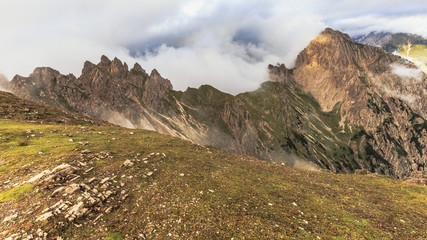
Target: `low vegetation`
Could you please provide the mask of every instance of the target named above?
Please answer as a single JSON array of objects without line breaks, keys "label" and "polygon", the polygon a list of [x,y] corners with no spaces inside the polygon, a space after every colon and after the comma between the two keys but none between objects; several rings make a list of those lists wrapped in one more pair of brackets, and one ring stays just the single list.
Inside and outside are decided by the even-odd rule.
[{"label": "low vegetation", "polygon": [[[113,126],[95,126],[83,121],[77,125],[71,125],[67,116],[55,116],[65,120],[60,124],[45,119],[57,114],[48,109],[40,115],[27,115],[27,110],[15,106],[14,120],[3,116],[0,125],[0,238],[16,239],[40,236],[52,239],[59,236],[65,239],[427,239],[427,187],[394,179],[390,177],[371,175],[334,174],[329,172],[302,170],[241,155],[231,154],[221,150],[199,146],[175,137],[166,136],[151,131],[127,129]],[[91,203],[83,199],[95,199],[100,194],[106,196]],[[43,112],[35,106],[31,111]]]},{"label": "low vegetation", "polygon": [[[332,174],[328,172],[301,170],[240,155],[230,154],[220,150],[205,148],[176,138],[147,131],[104,126],[81,126],[47,125],[7,120],[0,120],[0,159],[1,163],[0,182],[0,220],[17,213],[16,219],[1,223],[2,238],[21,231],[35,235],[39,227],[51,237],[61,236],[67,239],[231,239],[426,239],[427,188],[384,176]],[[62,196],[50,197],[56,187],[48,188],[26,184],[30,178],[47,169],[51,169],[61,164],[87,161],[81,156],[84,151],[94,153],[108,153],[109,158],[91,158],[85,164],[93,163],[94,169],[87,173],[79,175],[79,181],[84,182],[91,178],[102,178],[107,175],[114,176],[112,184],[128,192],[129,196],[109,211],[94,211],[69,223],[58,217],[48,221],[36,221],[44,209],[58,201]],[[123,166],[124,161],[131,159],[135,164],[131,166]],[[150,158],[151,154],[158,154],[166,157]],[[115,198],[108,201],[119,201]]]}]

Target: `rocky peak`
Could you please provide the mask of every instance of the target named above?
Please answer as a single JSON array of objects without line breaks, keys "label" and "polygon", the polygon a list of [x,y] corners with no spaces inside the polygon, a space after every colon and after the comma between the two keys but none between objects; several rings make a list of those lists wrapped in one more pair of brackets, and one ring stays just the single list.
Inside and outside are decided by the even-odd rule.
[{"label": "rocky peak", "polygon": [[155,69],[154,69],[151,71],[150,78],[162,78],[158,71]]},{"label": "rocky peak", "polygon": [[326,28],[317,38],[318,40],[322,38],[329,39],[330,41],[343,40],[351,41],[351,37],[349,35],[336,30],[334,30],[331,28]]},{"label": "rocky peak", "polygon": [[167,94],[168,92],[172,90],[172,86],[171,82],[167,79],[165,79],[160,75],[156,69],[153,69],[150,75],[148,80],[146,81],[144,86],[145,90],[143,98],[144,103],[146,104],[152,108],[157,110],[161,109],[164,105],[158,100],[164,98]]},{"label": "rocky peak", "polygon": [[[353,61],[360,57],[362,57],[370,54],[359,54],[364,47],[363,45],[353,42],[349,36],[349,35],[327,28],[304,49],[298,56],[296,62],[296,68],[308,64],[314,68],[320,67],[337,69],[343,66],[353,65]],[[372,47],[366,50],[377,54],[378,50]]]},{"label": "rocky peak", "polygon": [[146,73],[146,71],[137,63],[136,62],[131,70],[131,72],[139,72]]},{"label": "rocky peak", "polygon": [[99,67],[109,66],[111,63],[110,59],[106,56],[104,55],[102,55],[101,58],[101,60],[98,64]]},{"label": "rocky peak", "polygon": [[37,67],[30,75],[31,78],[38,79],[53,78],[55,75],[59,75],[60,73],[56,70],[49,67]]},{"label": "rocky peak", "polygon": [[292,74],[292,70],[287,68],[284,64],[279,64],[275,66],[274,66],[270,64],[268,67],[268,77],[269,81],[276,82],[280,82],[286,84],[284,85],[289,85],[290,81],[290,78]]},{"label": "rocky peak", "polygon": [[126,77],[126,76],[128,72],[128,67],[126,63],[123,64],[116,56],[109,67],[109,71],[110,73],[115,75],[119,75],[122,77]]}]

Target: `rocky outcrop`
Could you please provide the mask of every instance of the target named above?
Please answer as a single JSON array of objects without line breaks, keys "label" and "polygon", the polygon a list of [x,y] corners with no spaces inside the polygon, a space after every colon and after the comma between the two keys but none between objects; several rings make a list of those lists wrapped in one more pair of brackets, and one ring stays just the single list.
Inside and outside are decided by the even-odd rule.
[{"label": "rocky outcrop", "polygon": [[78,78],[72,75],[63,75],[53,69],[45,67],[41,68],[36,68],[34,72],[28,77],[15,76],[11,83],[11,90],[17,95],[55,106],[87,115],[92,117],[128,127],[140,127],[137,120],[141,118],[141,113],[148,107],[154,110],[159,110],[162,106],[161,101],[172,88],[171,82],[163,78],[154,69],[152,75],[147,75],[143,69],[137,64],[129,71],[128,66],[116,58],[111,62],[107,57],[102,56],[101,61],[96,65],[86,61],[81,76]]},{"label": "rocky outcrop", "polygon": [[242,153],[277,162],[285,162],[290,165],[305,166],[307,162],[315,163],[318,167],[332,171],[349,173],[359,170],[391,175],[401,178],[407,177],[414,171],[425,171],[427,134],[425,84],[425,74],[418,77],[400,74],[394,69],[415,69],[414,65],[396,56],[386,53],[382,49],[353,42],[348,35],[327,28],[301,52],[293,69],[289,69],[284,65],[268,66],[269,81],[262,84],[258,90],[233,96],[219,91],[213,87],[204,85],[197,89],[190,88],[183,92],[173,91],[171,83],[154,70],[149,75],[137,64],[129,71],[127,65],[116,58],[111,61],[105,55],[97,65],[86,62],[79,78],[72,75],[62,75],[50,68],[39,68],[27,78],[16,76],[11,83],[12,90],[19,95],[59,107],[65,108],[127,127],[143,128],[181,137],[203,145],[211,145],[233,152]]},{"label": "rocky outcrop", "polygon": [[[92,171],[96,166],[93,162],[101,159],[110,160],[114,157],[106,152],[93,153],[87,150],[85,150],[74,156],[75,160],[67,163],[63,163],[51,169],[46,169],[39,173],[29,177],[29,179],[21,183],[16,183],[15,186],[29,184],[33,184],[40,194],[49,194],[45,202],[49,205],[43,209],[41,206],[29,206],[38,210],[31,210],[32,219],[25,212],[27,209],[14,210],[14,214],[5,217],[2,223],[2,227],[6,228],[12,225],[17,217],[24,218],[29,222],[33,222],[38,229],[23,230],[10,235],[9,239],[47,239],[56,239],[55,236],[49,236],[48,232],[56,234],[56,229],[74,225],[78,222],[88,222],[96,225],[97,221],[105,215],[110,213],[122,207],[123,203],[129,197],[129,192],[128,185],[133,181],[133,177],[123,175],[119,176],[112,173],[105,173],[102,176],[90,177]],[[140,168],[142,166],[147,167],[148,161],[161,161],[167,156],[163,153],[152,153],[143,158],[126,159],[126,167]],[[148,178],[154,174],[157,169],[147,169],[143,178]]]}]

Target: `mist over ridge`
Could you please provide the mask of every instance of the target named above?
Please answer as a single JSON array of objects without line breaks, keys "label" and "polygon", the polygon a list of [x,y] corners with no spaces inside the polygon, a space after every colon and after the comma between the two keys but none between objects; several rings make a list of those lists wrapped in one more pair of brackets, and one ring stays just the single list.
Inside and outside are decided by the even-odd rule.
[{"label": "mist over ridge", "polygon": [[175,1],[168,0],[159,2],[111,1],[88,1],[79,0],[68,3],[49,0],[16,2],[9,0],[0,2],[0,7],[4,13],[0,17],[0,29],[8,33],[0,38],[0,51],[2,55],[0,62],[0,71],[11,80],[16,73],[26,77],[37,66],[50,66],[64,73],[72,73],[79,77],[82,62],[87,61],[96,62],[101,55],[106,55],[111,59],[116,57],[130,64],[138,62],[149,71],[155,68],[171,81],[175,89],[184,90],[188,87],[198,87],[203,84],[209,84],[223,91],[234,94],[256,89],[267,77],[266,64],[285,63],[287,67],[293,67],[297,54],[326,27],[331,27],[351,35],[366,34],[372,31],[409,32],[427,36],[427,32],[421,23],[426,22],[426,5],[419,2],[409,3],[405,1],[372,1],[361,5],[353,1],[338,1],[330,0],[327,4],[312,0],[300,1],[261,1],[257,0],[243,1],[193,1],[189,0]]}]

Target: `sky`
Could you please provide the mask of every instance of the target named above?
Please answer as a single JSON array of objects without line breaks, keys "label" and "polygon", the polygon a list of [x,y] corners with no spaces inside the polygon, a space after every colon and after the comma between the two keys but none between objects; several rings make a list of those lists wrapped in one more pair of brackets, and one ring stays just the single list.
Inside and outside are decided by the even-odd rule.
[{"label": "sky", "polygon": [[188,87],[198,87],[203,84],[209,84],[223,91],[234,94],[257,89],[260,83],[267,80],[267,64],[283,63],[288,67],[292,67],[299,52],[327,26],[347,33],[351,35],[366,34],[372,31],[406,32],[419,34],[427,38],[427,1],[423,0],[321,0],[142,0],[72,0],[0,0],[0,72],[11,80],[15,74],[27,76],[38,66],[49,66],[58,70],[64,74],[73,73],[76,77],[80,76],[84,61],[99,62],[102,55],[106,55],[111,59],[117,57],[131,66],[137,61],[148,73],[155,68],[164,77],[169,79],[176,90],[184,90]]}]

